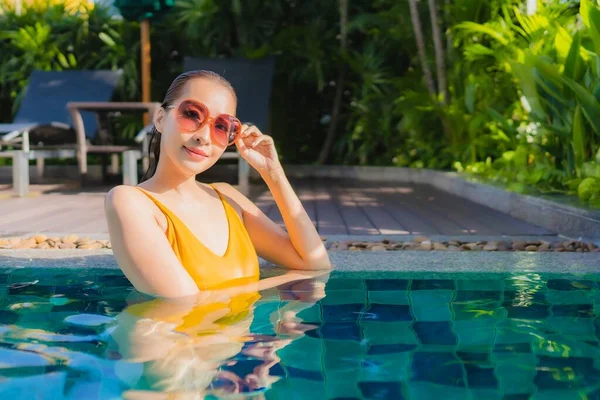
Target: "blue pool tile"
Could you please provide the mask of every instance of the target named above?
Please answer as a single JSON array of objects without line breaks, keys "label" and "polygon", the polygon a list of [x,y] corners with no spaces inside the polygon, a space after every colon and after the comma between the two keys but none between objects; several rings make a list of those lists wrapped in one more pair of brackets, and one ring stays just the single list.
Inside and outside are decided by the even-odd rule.
[{"label": "blue pool tile", "polygon": [[595,332],[593,319],[589,318],[571,317],[550,317],[545,321],[554,332],[562,334],[576,337],[593,339]]},{"label": "blue pool tile", "polygon": [[392,290],[388,291],[372,291],[368,292],[368,300],[370,304],[376,303],[377,304],[409,305],[410,303],[408,296],[408,291],[404,290]]},{"label": "blue pool tile", "polygon": [[543,305],[547,304],[546,292],[540,289],[535,291],[531,290],[522,292],[523,291],[509,290],[504,291],[503,298],[504,299],[503,304],[506,305],[517,305],[525,303],[528,304],[539,304]]},{"label": "blue pool tile", "polygon": [[366,381],[357,383],[363,396],[367,399],[388,400],[386,399],[402,400],[405,398],[402,390],[402,382],[382,382],[378,381],[374,382]]},{"label": "blue pool tile", "polygon": [[[243,379],[245,377],[250,374],[252,374],[255,368],[263,364],[266,362],[262,360],[250,359],[237,359],[228,365],[221,367],[222,371],[223,370],[229,371],[234,373]],[[285,376],[285,372],[280,364],[274,364],[269,370],[269,375],[274,376]]]},{"label": "blue pool tile", "polygon": [[341,322],[358,321],[363,313],[365,305],[363,304],[339,304],[337,305],[322,305],[322,318],[324,322]]},{"label": "blue pool tile", "polygon": [[474,346],[482,346],[489,347],[495,341],[496,333],[493,323],[492,325],[489,320],[475,319],[471,320],[455,320],[453,323],[453,329],[457,337],[459,342],[458,344],[460,348],[468,348]]},{"label": "blue pool tile", "polygon": [[476,364],[481,365],[486,364],[490,362],[490,352],[471,352],[459,351],[455,353],[463,363],[468,364]]},{"label": "blue pool tile", "polygon": [[507,353],[494,353],[490,356],[495,365],[495,374],[499,382],[500,389],[506,394],[528,394],[537,391],[533,381],[536,374],[537,362],[537,357],[531,353],[527,354]]},{"label": "blue pool tile", "polygon": [[81,284],[67,285],[57,285],[56,287],[55,294],[60,294],[66,297],[71,298],[78,298],[78,299],[98,296],[100,293],[102,287],[100,285],[93,283],[88,284],[80,283]]},{"label": "blue pool tile", "polygon": [[452,291],[430,290],[422,290],[418,291],[410,291],[411,309],[414,316],[417,321],[450,321],[452,318],[452,314],[450,308],[450,302],[452,301],[453,293]]},{"label": "blue pool tile", "polygon": [[411,290],[452,290],[456,287],[453,280],[429,279],[413,279],[411,285]]},{"label": "blue pool tile", "polygon": [[124,275],[120,274],[121,275],[100,275],[96,280],[96,282],[104,285],[110,287],[120,286],[125,287],[129,287],[132,285],[129,281]]},{"label": "blue pool tile", "polygon": [[336,279],[330,279],[326,284],[325,288],[326,292],[335,291],[342,291],[355,290],[364,291],[366,285],[364,279],[349,279],[340,278]]},{"label": "blue pool tile", "polygon": [[600,400],[600,389],[599,389],[592,391],[593,392],[587,394],[587,399],[590,400]]},{"label": "blue pool tile", "polygon": [[482,397],[473,397],[465,386],[451,386],[429,382],[421,381],[417,382],[413,381],[406,382],[408,397],[412,400],[434,400],[438,399],[449,400],[462,400],[469,399],[478,400],[482,399],[489,400],[496,400]]},{"label": "blue pool tile", "polygon": [[456,345],[458,341],[456,336],[452,330],[452,326],[450,322],[414,322],[413,328],[420,342],[424,345]]},{"label": "blue pool tile", "polygon": [[367,354],[370,355],[381,355],[394,353],[409,352],[417,348],[417,345],[413,344],[399,343],[394,344],[390,344],[370,345]]},{"label": "blue pool tile", "polygon": [[549,279],[546,284],[548,288],[552,290],[571,291],[590,290],[594,288],[596,283],[594,281],[586,280],[579,280],[557,279]]},{"label": "blue pool tile", "polygon": [[413,317],[411,313],[410,306],[406,305],[375,304],[371,304],[364,312],[361,319],[364,321],[374,321],[391,322],[412,321]]},{"label": "blue pool tile", "polygon": [[[325,297],[319,301],[320,304],[325,305],[333,305],[356,304],[360,304],[367,305],[367,291],[363,290],[349,290],[347,291],[339,291],[327,292]],[[377,292],[380,293],[387,293],[385,292]]]},{"label": "blue pool tile", "polygon": [[506,318],[507,310],[503,307],[501,307],[501,302],[486,302],[472,301],[466,302],[459,303],[451,302],[451,307],[453,312],[455,321],[469,321],[473,320],[490,322],[490,320],[500,320]]},{"label": "blue pool tile", "polygon": [[527,343],[531,343],[533,339],[532,330],[538,334],[541,333],[546,324],[542,321],[534,320],[528,320],[526,321],[514,319],[507,319],[499,321],[495,325],[496,334],[495,343],[500,344]]},{"label": "blue pool tile", "polygon": [[377,291],[400,290],[407,290],[409,285],[410,280],[400,279],[365,279],[366,286],[368,291]]},{"label": "blue pool tile", "polygon": [[99,307],[99,301],[95,300],[88,301],[86,300],[83,301],[79,300],[72,300],[65,304],[61,305],[57,305],[53,306],[52,311],[61,312],[79,312],[96,313]]},{"label": "blue pool tile", "polygon": [[326,323],[315,330],[306,331],[307,336],[315,338],[320,338],[332,340],[353,340],[358,341],[362,340],[362,334],[358,324],[354,323]]},{"label": "blue pool tile", "polygon": [[[322,371],[314,371],[298,368],[288,366],[286,369],[289,377],[296,378],[304,379],[314,381],[324,381],[324,377]],[[276,373],[270,372],[270,375],[277,375]]]},{"label": "blue pool tile", "polygon": [[546,293],[547,302],[553,305],[576,304],[593,304],[593,297],[591,294],[594,292],[586,291],[568,291],[548,290]]},{"label": "blue pool tile", "polygon": [[467,376],[467,381],[470,388],[498,388],[498,382],[496,377],[494,374],[494,369],[490,367],[483,367],[469,363],[464,364]]},{"label": "blue pool tile", "polygon": [[504,281],[501,279],[494,279],[490,280],[486,279],[456,279],[455,282],[455,286],[457,290],[462,291],[496,291],[500,292],[504,290]]},{"label": "blue pool tile", "polygon": [[485,301],[489,301],[494,302],[502,300],[503,293],[498,291],[471,290],[466,291],[464,290],[456,291],[456,295],[453,302],[473,301],[473,300],[482,302]]},{"label": "blue pool tile", "polygon": [[412,327],[412,321],[400,322],[365,321],[361,321],[360,326],[363,332],[363,337],[366,342],[371,345],[403,343],[406,344],[419,344],[418,340]]},{"label": "blue pool tile", "polygon": [[600,379],[600,372],[595,365],[596,359],[589,357],[557,357],[538,355],[538,359],[537,374],[534,382],[540,387],[549,388],[568,388],[588,385],[589,384],[596,384]]},{"label": "blue pool tile", "polygon": [[54,292],[54,287],[52,286],[42,285],[31,282],[20,282],[18,283],[12,283],[8,285],[8,289],[7,293],[12,296],[17,295],[29,295],[43,297],[50,297]]},{"label": "blue pool tile", "polygon": [[353,374],[355,377],[364,361],[366,350],[366,344],[357,341],[323,340],[323,355],[321,359],[321,364],[329,374],[335,374],[338,379],[354,379],[347,376]]},{"label": "blue pool tile", "polygon": [[508,313],[508,318],[519,319],[523,319],[542,320],[546,318],[550,315],[550,306],[542,304],[531,304],[522,306],[514,305],[511,303],[505,303],[504,306]]},{"label": "blue pool tile", "polygon": [[520,394],[505,394],[502,398],[502,400],[529,400],[530,398],[530,394],[522,393],[518,393]]},{"label": "blue pool tile", "polygon": [[20,316],[19,314],[12,311],[6,310],[0,310],[0,325],[8,325],[15,324],[18,320]]},{"label": "blue pool tile", "polygon": [[498,343],[493,346],[492,351],[494,353],[532,353],[532,347],[531,343],[516,343],[498,344]]},{"label": "blue pool tile", "polygon": [[554,305],[551,310],[553,316],[558,317],[568,317],[587,318],[591,318],[595,317],[593,306],[589,304],[579,304],[581,305],[573,304],[568,305]]},{"label": "blue pool tile", "polygon": [[459,359],[449,352],[414,352],[413,357],[411,376],[411,380],[416,381],[425,381],[444,385],[464,387],[465,385],[462,366]]}]

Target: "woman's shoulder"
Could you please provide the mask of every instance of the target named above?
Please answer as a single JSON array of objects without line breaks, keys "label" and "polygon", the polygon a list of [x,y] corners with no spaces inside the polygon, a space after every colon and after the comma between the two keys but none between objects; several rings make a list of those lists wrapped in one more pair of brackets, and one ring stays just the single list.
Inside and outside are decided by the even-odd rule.
[{"label": "woman's shoulder", "polygon": [[111,189],[107,194],[105,198],[105,203],[104,203],[107,213],[112,212],[125,211],[123,212],[132,211],[140,212],[140,208],[144,209],[146,204],[151,207],[152,203],[148,197],[140,188],[127,185],[118,185]]}]

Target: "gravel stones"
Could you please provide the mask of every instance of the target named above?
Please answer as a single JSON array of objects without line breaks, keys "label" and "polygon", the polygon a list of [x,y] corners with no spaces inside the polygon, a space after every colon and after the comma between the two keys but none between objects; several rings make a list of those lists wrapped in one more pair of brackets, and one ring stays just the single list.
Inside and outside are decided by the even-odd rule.
[{"label": "gravel stones", "polygon": [[61,237],[54,237],[50,238],[44,235],[35,235],[35,236],[20,238],[0,238],[0,249],[11,249],[15,250],[36,249],[43,249],[47,250],[54,249],[80,249],[84,250],[105,249],[112,249],[111,243],[107,240],[95,240],[84,237],[80,238],[75,235],[68,235]]},{"label": "gravel stones", "polygon": [[600,248],[591,242],[587,243],[582,241],[568,240],[549,242],[541,240],[535,240],[527,241],[523,240],[501,241],[468,241],[450,240],[438,242],[432,240],[426,237],[420,236],[410,241],[394,241],[387,239],[378,242],[360,241],[333,242],[329,249],[333,251],[347,250],[356,251],[395,251],[408,250],[431,251],[511,251],[534,252],[561,252],[600,253]]}]

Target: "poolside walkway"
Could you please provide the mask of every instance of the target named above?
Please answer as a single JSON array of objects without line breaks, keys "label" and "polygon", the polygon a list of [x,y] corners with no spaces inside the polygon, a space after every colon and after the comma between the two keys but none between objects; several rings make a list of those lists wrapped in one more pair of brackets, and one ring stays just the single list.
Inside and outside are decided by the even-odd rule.
[{"label": "poolside walkway", "polygon": [[[427,185],[392,184],[388,182],[361,182],[353,180],[325,179],[304,179],[291,182],[321,235],[477,235],[555,235],[555,233],[530,224],[492,209],[437,190]],[[108,187],[93,187],[82,191],[77,185],[68,184],[52,185],[32,185],[32,197],[16,198],[10,196],[10,185],[0,185],[0,236],[24,234],[35,232],[106,234],[107,230],[103,208],[103,203]],[[265,213],[276,222],[283,223],[277,207],[265,185],[253,185],[250,196]]]}]

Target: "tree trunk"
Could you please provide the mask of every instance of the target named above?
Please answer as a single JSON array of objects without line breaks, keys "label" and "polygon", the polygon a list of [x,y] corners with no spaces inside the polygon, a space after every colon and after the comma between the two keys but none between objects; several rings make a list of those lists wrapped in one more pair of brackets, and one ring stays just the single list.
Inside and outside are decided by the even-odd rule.
[{"label": "tree trunk", "polygon": [[409,0],[411,19],[415,36],[419,58],[423,71],[428,91],[432,97],[436,97],[436,91],[434,81],[426,59],[425,46],[424,37],[418,11],[416,0]]},{"label": "tree trunk", "polygon": [[442,38],[440,28],[437,5],[435,0],[428,0],[431,20],[436,62],[436,67],[438,87],[438,91],[441,96],[441,104],[443,105],[447,104],[448,97],[447,90],[446,67]]},{"label": "tree trunk", "polygon": [[[451,31],[448,29],[451,23],[450,20],[450,14],[451,0],[445,0],[445,11],[443,19],[444,24],[443,24],[446,35],[446,60],[449,60],[451,65],[453,47],[452,36]],[[448,101],[449,103],[449,98]]]},{"label": "tree trunk", "polygon": [[[340,113],[341,109],[343,91],[345,76],[345,60],[343,59],[339,61],[339,69],[336,82],[337,84],[331,115],[331,120],[327,132],[325,140],[317,160],[317,164],[322,165],[327,161],[334,141]],[[347,33],[348,11],[348,0],[339,0],[340,20],[340,53],[343,58],[346,55],[347,49]]]}]

